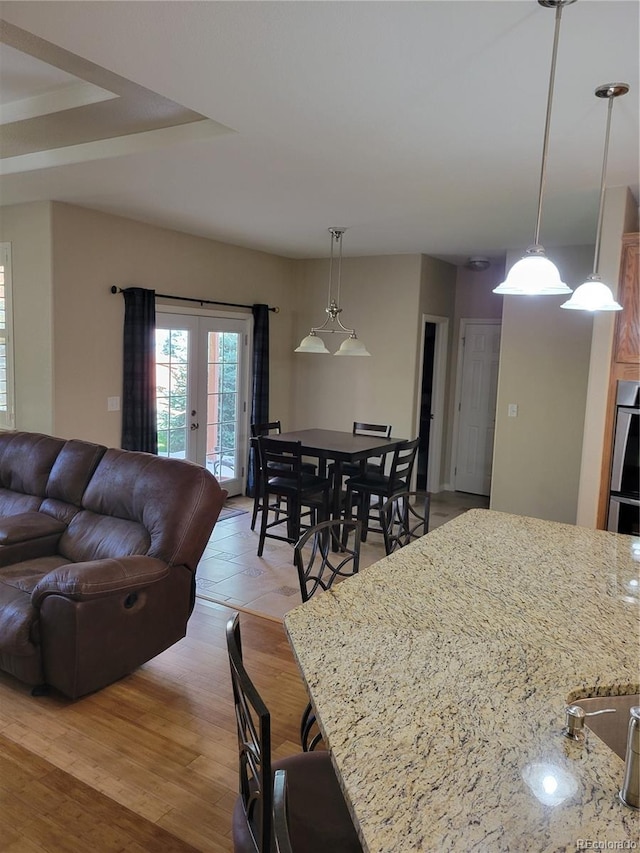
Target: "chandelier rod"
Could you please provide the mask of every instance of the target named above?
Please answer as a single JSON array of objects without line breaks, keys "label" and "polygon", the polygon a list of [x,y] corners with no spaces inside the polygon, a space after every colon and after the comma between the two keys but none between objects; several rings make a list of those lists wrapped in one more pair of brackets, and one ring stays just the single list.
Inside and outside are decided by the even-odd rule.
[{"label": "chandelier rod", "polygon": [[[534,245],[538,247],[541,222],[543,197],[546,179],[549,139],[554,89],[562,10],[563,6],[567,0],[559,0],[556,8],[554,38],[552,53],[552,58],[549,82],[546,114],[539,188],[537,215],[534,236]],[[541,2],[541,6],[549,4]],[[568,0],[569,3],[575,0]]]},{"label": "chandelier rod", "polygon": [[606,185],[605,186],[610,133],[613,103],[616,97],[609,96],[608,101],[607,118],[601,180],[600,194],[599,199],[599,209],[596,234],[593,270],[593,276],[598,274],[604,213],[604,201]]}]

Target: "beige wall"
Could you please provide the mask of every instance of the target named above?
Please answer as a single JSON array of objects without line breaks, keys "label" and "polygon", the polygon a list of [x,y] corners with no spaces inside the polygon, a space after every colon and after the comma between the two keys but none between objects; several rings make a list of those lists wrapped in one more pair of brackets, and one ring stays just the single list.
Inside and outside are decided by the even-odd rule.
[{"label": "beige wall", "polygon": [[[579,525],[595,528],[597,524],[597,514],[600,485],[607,400],[615,319],[615,313],[602,313],[594,317],[586,408],[585,426],[576,521]],[[621,255],[621,238],[623,233],[638,231],[638,209],[632,194],[627,187],[617,187],[606,190],[603,217],[602,244],[599,270],[603,279],[617,294]]]},{"label": "beige wall", "polygon": [[[320,427],[339,430],[350,429],[354,420],[392,424],[395,435],[410,437],[414,431],[416,356],[420,323],[419,312],[422,260],[420,255],[394,255],[343,259],[342,267],[341,319],[345,326],[354,328],[371,353],[371,357],[339,357],[295,352],[292,418],[292,428]],[[296,262],[296,313],[292,351],[313,326],[318,326],[324,321],[328,286],[328,260],[303,260]],[[333,353],[344,339],[344,335],[324,335],[327,348]]]},{"label": "beige wall", "polygon": [[[107,412],[107,397],[122,395],[122,355],[123,297],[109,293],[111,285],[151,287],[158,292],[237,302],[267,302],[281,307],[281,313],[271,316],[272,411],[288,415],[290,378],[291,306],[291,262],[286,259],[228,245],[65,204],[51,204],[52,243],[45,241],[43,215],[50,206],[24,206],[4,209],[3,239],[12,239],[14,287],[18,294],[28,287],[30,296],[28,321],[19,314],[16,333],[22,349],[53,349],[53,359],[47,359],[49,389],[41,376],[43,359],[21,359],[18,396],[24,383],[39,400],[38,422],[23,411],[17,426],[26,429],[40,429],[65,437],[79,437],[115,446],[121,443],[121,412]],[[38,236],[38,276],[33,275],[34,234]],[[15,302],[17,312],[25,300],[19,294]],[[33,386],[45,386],[42,395],[34,393]]]},{"label": "beige wall", "polygon": [[23,430],[48,433],[53,432],[53,375],[54,371],[53,352],[52,295],[53,284],[52,261],[51,202],[39,202],[0,208],[0,242],[11,242],[11,256],[13,297],[15,388],[15,428]]},{"label": "beige wall", "polygon": [[[582,446],[593,317],[583,312],[561,310],[560,305],[566,297],[527,298],[507,296],[504,300],[491,503],[492,509],[571,523],[575,523]],[[553,249],[553,257],[566,281],[572,286],[590,272],[593,259],[593,247],[566,247]],[[508,403],[518,404],[518,417],[507,418]],[[508,267],[519,257],[515,255],[507,260]]]}]

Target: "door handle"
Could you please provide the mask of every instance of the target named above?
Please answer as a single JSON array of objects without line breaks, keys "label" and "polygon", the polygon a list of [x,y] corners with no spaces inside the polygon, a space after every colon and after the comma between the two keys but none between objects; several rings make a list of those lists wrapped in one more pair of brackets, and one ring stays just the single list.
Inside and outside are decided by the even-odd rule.
[{"label": "door handle", "polygon": [[199,427],[199,423],[191,423],[190,428],[191,431],[197,430]]}]

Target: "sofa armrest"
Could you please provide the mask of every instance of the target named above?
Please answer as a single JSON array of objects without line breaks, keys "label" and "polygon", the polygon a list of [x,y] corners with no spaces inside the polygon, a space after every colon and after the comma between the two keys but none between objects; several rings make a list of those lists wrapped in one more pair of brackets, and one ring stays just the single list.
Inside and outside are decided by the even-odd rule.
[{"label": "sofa armrest", "polygon": [[135,555],[119,558],[110,558],[91,561],[65,564],[48,573],[37,584],[31,594],[33,606],[38,609],[47,595],[59,595],[79,601],[86,601],[119,593],[135,591],[166,578],[170,570],[170,566],[161,560],[152,557]]}]

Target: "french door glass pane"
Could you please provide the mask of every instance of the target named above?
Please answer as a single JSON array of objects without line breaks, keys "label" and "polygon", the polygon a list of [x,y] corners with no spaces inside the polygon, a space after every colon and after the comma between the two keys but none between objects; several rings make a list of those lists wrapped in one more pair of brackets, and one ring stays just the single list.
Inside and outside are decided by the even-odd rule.
[{"label": "french door glass pane", "polygon": [[187,458],[187,398],[189,374],[188,364],[189,348],[189,331],[182,329],[158,329],[156,331],[156,389],[158,440],[158,455],[182,458]]},{"label": "french door glass pane", "polygon": [[238,411],[238,363],[241,333],[237,332],[208,332],[207,399],[206,465],[221,482],[238,477],[236,443]]}]

